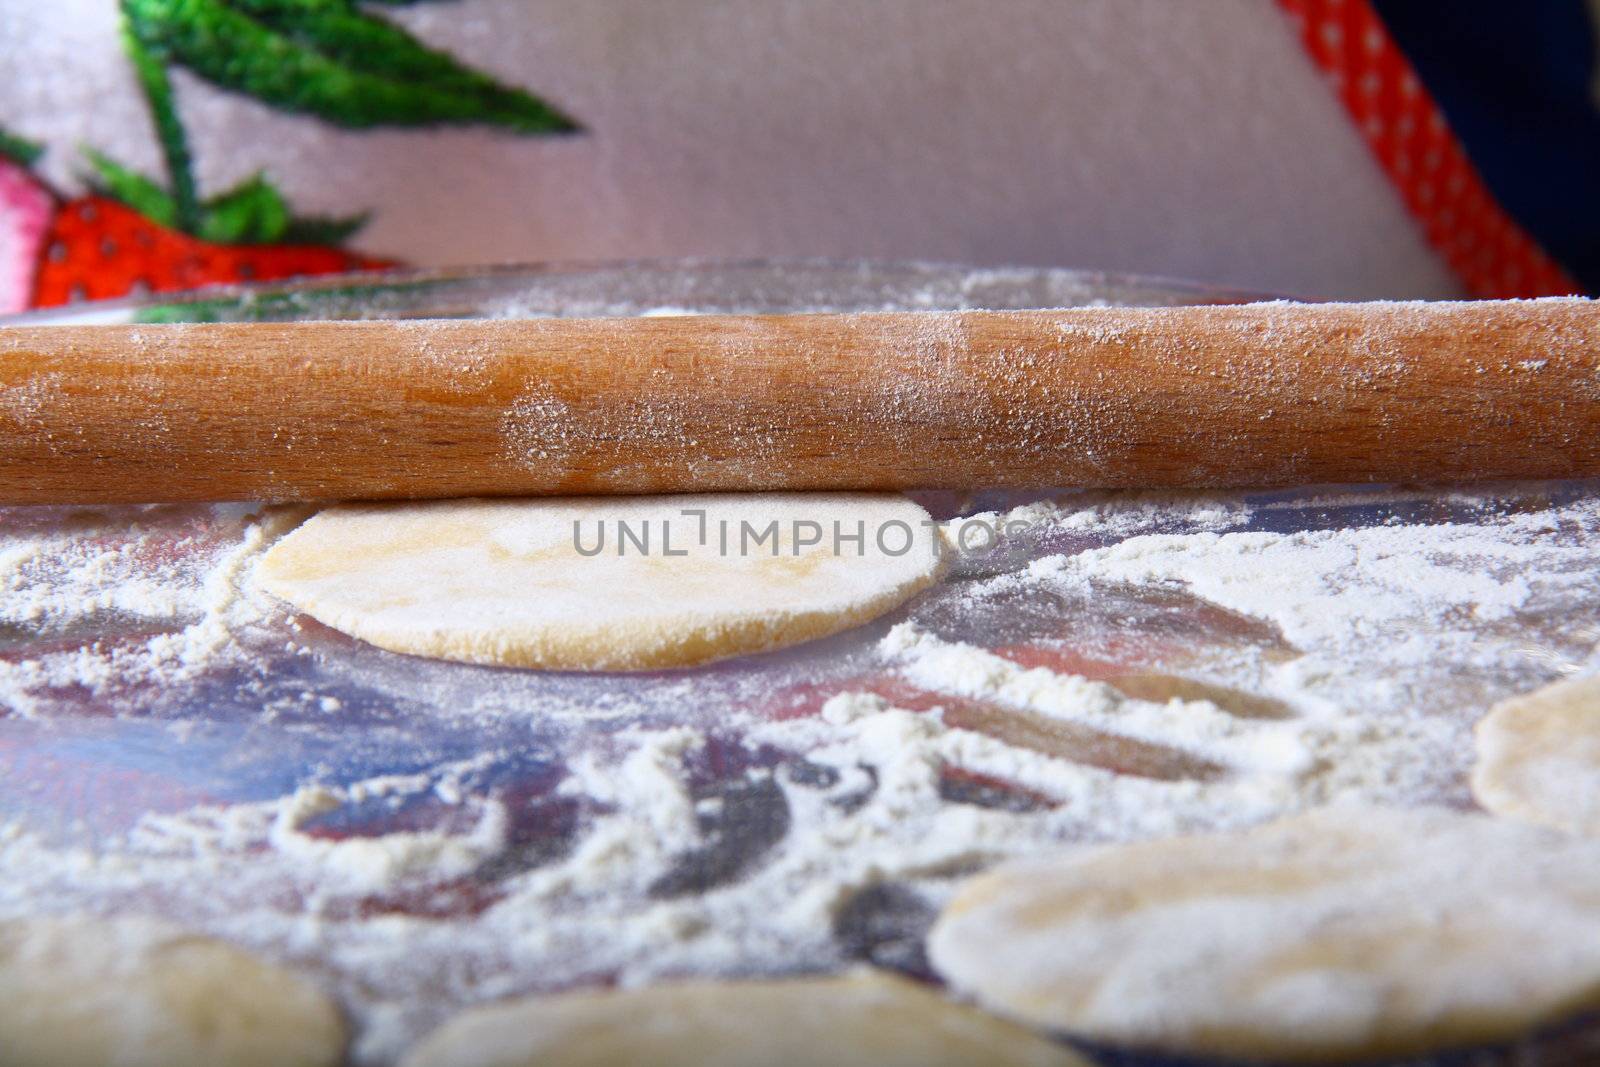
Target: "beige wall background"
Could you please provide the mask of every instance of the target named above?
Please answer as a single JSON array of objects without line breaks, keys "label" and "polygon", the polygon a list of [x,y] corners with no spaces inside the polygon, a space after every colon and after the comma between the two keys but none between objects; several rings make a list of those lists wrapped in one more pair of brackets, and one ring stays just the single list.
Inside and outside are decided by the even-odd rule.
[{"label": "beige wall background", "polygon": [[[204,187],[214,191],[265,168],[302,213],[374,213],[355,246],[428,264],[673,256],[819,256],[1057,265],[1161,274],[1303,296],[1409,297],[1459,294],[1269,0],[461,0],[377,10],[476,66],[552,100],[586,124],[585,137],[542,141],[482,129],[342,131],[303,116],[284,115],[178,72],[178,91]],[[75,146],[87,143],[154,172],[160,157],[116,35],[115,0],[0,0],[0,123],[49,146],[44,171],[64,187],[76,181]]]}]

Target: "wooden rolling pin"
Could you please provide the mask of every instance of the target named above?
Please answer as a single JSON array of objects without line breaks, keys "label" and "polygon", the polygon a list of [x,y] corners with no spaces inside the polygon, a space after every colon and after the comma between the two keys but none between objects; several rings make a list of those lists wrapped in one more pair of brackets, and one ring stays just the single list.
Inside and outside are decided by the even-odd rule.
[{"label": "wooden rolling pin", "polygon": [[244,499],[325,499],[737,490],[1059,486],[1255,486],[1339,482],[1600,476],[1600,309],[1585,299],[1519,302],[1315,304],[817,315],[27,327],[0,329],[0,503],[66,503]]}]

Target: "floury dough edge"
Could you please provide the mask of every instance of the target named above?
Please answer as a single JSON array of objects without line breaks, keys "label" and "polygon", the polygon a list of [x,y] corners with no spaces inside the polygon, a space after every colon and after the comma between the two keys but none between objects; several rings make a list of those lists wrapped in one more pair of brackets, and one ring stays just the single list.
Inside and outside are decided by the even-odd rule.
[{"label": "floury dough edge", "polygon": [[928,935],[930,954],[941,975],[994,1010],[1037,1026],[1119,1045],[1258,1062],[1362,1063],[1513,1039],[1600,1003],[1600,943],[1590,934],[1600,916],[1600,842],[1483,815],[1438,808],[1385,808],[1333,805],[1233,834],[1199,835],[1079,849],[1007,863],[967,883]]},{"label": "floury dough edge", "polygon": [[[1580,663],[1531,660],[1517,620],[1552,614],[1595,619],[1597,506],[1581,501],[1504,510],[1487,494],[1468,524],[1402,520],[1373,531],[1331,529],[1303,534],[1236,532],[1267,506],[1227,497],[1071,496],[1005,513],[1033,520],[1040,545],[1067,544],[999,567],[967,563],[884,638],[851,654],[859,668],[958,705],[958,698],[996,704],[1041,721],[1152,739],[1226,769],[1227,774],[1163,779],[1113,773],[1073,748],[1030,745],[963,725],[959,714],[901,707],[901,697],[833,676],[817,713],[778,722],[687,675],[640,715],[616,719],[604,745],[578,744],[600,710],[565,691],[524,690],[523,703],[465,710],[443,703],[436,714],[562,720],[575,728],[559,795],[589,805],[569,852],[496,882],[500,896],[479,912],[448,920],[363,904],[437,892],[489,867],[512,846],[506,813],[480,783],[504,749],[352,781],[305,781],[287,797],[142,815],[127,832],[89,848],[49,839],[20,816],[0,830],[0,916],[89,903],[114,911],[160,903],[178,920],[279,960],[298,960],[336,991],[357,1022],[356,1061],[388,1064],[429,1028],[471,1003],[613,979],[628,988],[676,977],[837,970],[862,952],[889,964],[915,957],[918,928],[970,871],[1065,842],[1132,840],[1247,825],[1344,796],[1395,805],[1463,801],[1474,707],[1433,698],[1441,669],[1494,680],[1480,704]],[[965,638],[949,620],[1047,593],[1052,612],[1124,590],[1165,597],[1184,587],[1242,614],[1258,612],[1294,649],[1284,656],[1242,645],[1190,666],[1193,673],[1275,695],[1290,712],[1275,719],[1240,716],[1210,700],[1141,700],[1064,668],[1027,668]],[[283,608],[255,590],[248,574],[275,531],[259,532],[250,551],[219,546],[208,562],[155,581],[140,601],[183,634],[189,672],[235,664],[252,643],[293,644],[297,661],[316,660],[317,637],[286,630]],[[785,757],[740,774],[747,793],[782,804],[788,829],[737,876],[699,893],[664,897],[651,889],[697,850],[715,843],[707,820],[742,794],[704,795],[697,762],[731,733],[747,752],[767,747]],[[445,827],[335,841],[310,832],[319,812],[387,798],[423,798],[459,813]],[[96,538],[47,543],[18,536],[9,546],[30,559],[2,572],[24,602],[44,599],[40,559],[64,551],[79,585],[89,590],[129,560]],[[39,679],[111,679],[124,664],[153,668],[170,633],[114,650],[67,652],[5,677],[8,698],[33,693]],[[869,898],[904,899],[909,928],[903,942],[854,948],[837,933]],[[983,806],[947,795],[951,769],[1004,778],[1053,802],[1041,811]],[[1373,612],[1438,640],[1395,642],[1359,624]],[[761,686],[806,682],[819,662],[804,660]],[[327,664],[383,662],[342,644]],[[60,630],[76,608],[64,595],[46,613]],[[1128,541],[1081,551],[1105,530]],[[337,705],[323,714],[324,730],[342,728]],[[1260,599],[1275,584],[1301,598]]]},{"label": "floury dough edge", "polygon": [[939,991],[884,972],[863,969],[843,976],[734,981],[669,982],[639,990],[589,990],[519,1000],[469,1011],[438,1030],[403,1060],[401,1067],[623,1067],[634,1064],[674,1067],[1003,1067],[1093,1067],[1088,1061],[1033,1031],[944,998]]},{"label": "floury dough edge", "polygon": [[0,921],[0,1062],[19,1067],[107,1064],[131,1067],[333,1067],[342,1061],[347,1036],[339,1012],[323,992],[293,972],[258,960],[230,945],[145,918],[98,919],[74,916]]},{"label": "floury dough edge", "polygon": [[610,498],[446,501],[409,504],[341,505],[323,510],[272,548],[260,564],[261,585],[327,625],[392,651],[484,664],[571,670],[635,670],[690,666],[810,641],[859,625],[901,604],[933,582],[943,568],[943,546],[926,511],[906,497],[887,494],[771,494]]},{"label": "floury dough edge", "polygon": [[1559,828],[1577,834],[1600,837],[1600,675],[1588,675],[1558,682],[1499,703],[1475,726],[1476,758],[1471,780],[1474,797],[1485,809],[1511,819]]}]

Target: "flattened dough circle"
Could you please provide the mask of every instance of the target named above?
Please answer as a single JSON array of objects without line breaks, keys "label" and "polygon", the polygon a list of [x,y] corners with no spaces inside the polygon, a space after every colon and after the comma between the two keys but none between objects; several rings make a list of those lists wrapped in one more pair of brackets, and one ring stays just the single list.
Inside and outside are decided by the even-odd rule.
[{"label": "flattened dough circle", "polygon": [[1600,1003],[1600,843],[1504,820],[1441,809],[1401,810],[1339,807],[1319,810],[1249,831],[1094,847],[1004,865],[968,884],[948,906],[929,935],[930,959],[951,984],[994,1010],[1036,1025],[1122,1045],[1179,1053],[1300,1062],[1332,1062],[1404,1055],[1519,1036],[1537,1025]]},{"label": "flattened dough circle", "polygon": [[232,946],[145,918],[100,919],[65,917],[0,921],[0,1064],[72,1067],[113,1064],[123,1067],[331,1067],[342,1062],[345,1043],[344,1023],[331,1001],[308,981]]},{"label": "flattened dough circle", "polygon": [[659,1067],[748,1067],[759,1064],[816,1067],[1091,1067],[1083,1058],[1020,1027],[956,1003],[904,979],[873,973],[835,978],[721,982],[686,982],[626,991],[585,992],[539,997],[469,1011],[437,1030],[403,1061],[402,1067],[616,1067],[641,1063]]},{"label": "flattened dough circle", "polygon": [[1470,778],[1473,795],[1486,810],[1507,817],[1600,837],[1600,677],[1586,677],[1558,682],[1497,704],[1475,727],[1476,762]]},{"label": "flattened dough circle", "polygon": [[[870,494],[744,494],[736,495],[453,501],[332,507],[316,515],[268,551],[258,572],[262,586],[335,629],[393,651],[480,663],[565,669],[630,670],[692,665],[823,637],[860,624],[897,606],[935,580],[942,556],[926,511],[903,496]],[[821,530],[819,544],[800,545]],[[639,545],[648,530],[648,551]]]}]

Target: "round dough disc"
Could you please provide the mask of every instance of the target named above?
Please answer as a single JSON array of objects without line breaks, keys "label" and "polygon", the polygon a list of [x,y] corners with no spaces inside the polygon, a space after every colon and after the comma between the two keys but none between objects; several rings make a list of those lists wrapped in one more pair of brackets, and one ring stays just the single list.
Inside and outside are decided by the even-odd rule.
[{"label": "round dough disc", "polygon": [[837,978],[669,984],[628,991],[583,992],[527,999],[469,1011],[439,1029],[403,1060],[403,1067],[615,1067],[643,1063],[657,1067],[749,1067],[760,1063],[800,1067],[1092,1067],[1077,1055],[1024,1029],[956,1003],[904,979],[869,972]]},{"label": "round dough disc", "polygon": [[1037,1025],[1121,1045],[1179,1053],[1304,1062],[1332,1062],[1416,1053],[1519,1036],[1531,1028],[1600,1002],[1600,842],[1485,816],[1439,809],[1403,810],[1326,808],[1245,832],[1091,847],[1005,865],[965,886],[929,934],[930,959],[953,986],[1000,1012]]},{"label": "round dough disc", "polygon": [[254,1067],[330,1067],[342,1062],[346,1036],[340,1014],[328,998],[307,981],[222,942],[190,934],[150,919],[101,920],[73,917],[0,921],[0,1065],[83,1067],[115,1063],[121,1067]]},{"label": "round dough disc", "polygon": [[264,587],[333,628],[389,650],[478,663],[565,669],[624,670],[685,666],[806,641],[860,624],[899,605],[935,580],[942,562],[938,538],[925,510],[904,497],[890,495],[744,494],[734,495],[453,501],[332,507],[314,516],[267,552],[258,574]]},{"label": "round dough disc", "polygon": [[1471,776],[1472,793],[1484,808],[1499,815],[1600,837],[1600,676],[1562,681],[1496,705],[1475,728],[1476,763]]}]

